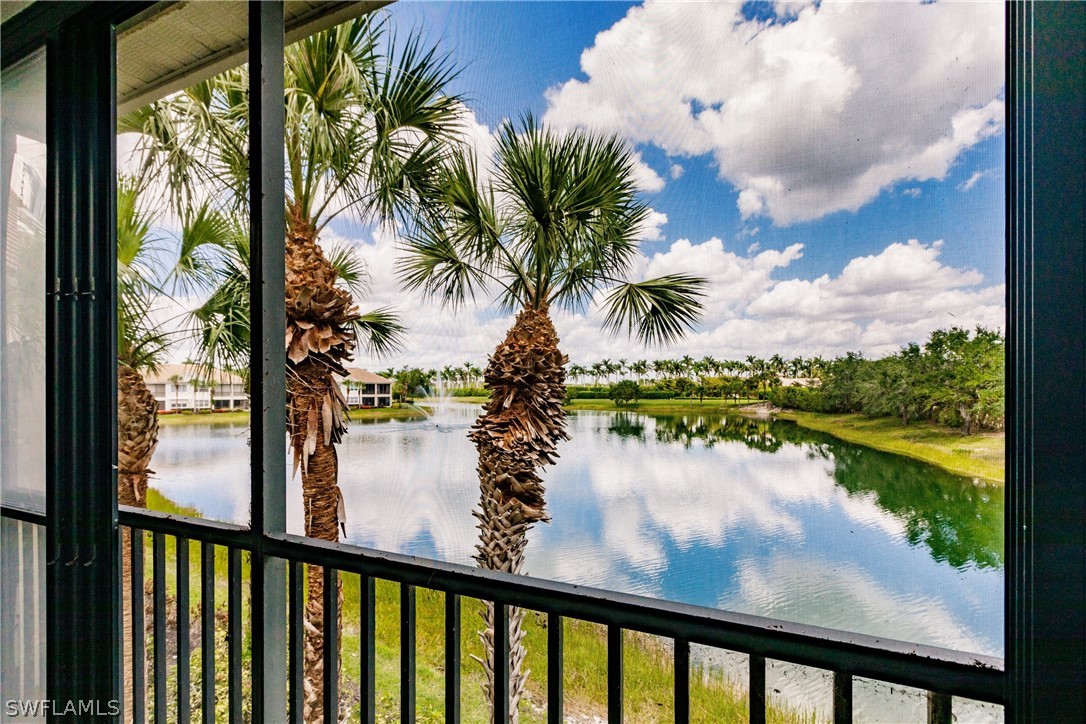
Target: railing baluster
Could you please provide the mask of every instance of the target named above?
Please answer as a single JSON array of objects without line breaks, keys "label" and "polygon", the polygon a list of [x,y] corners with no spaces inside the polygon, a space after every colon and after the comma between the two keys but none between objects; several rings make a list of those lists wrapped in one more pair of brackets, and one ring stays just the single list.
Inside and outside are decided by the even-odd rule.
[{"label": "railing baluster", "polygon": [[509,634],[508,611],[504,603],[496,600],[493,604],[493,620],[494,672],[493,721],[497,724],[506,724],[509,719]]},{"label": "railing baluster", "polygon": [[131,542],[131,580],[130,603],[132,611],[132,701],[133,721],[137,724],[143,724],[146,720],[146,706],[145,661],[146,655],[145,632],[144,550],[145,538],[144,531],[132,528],[130,532]]},{"label": "railing baluster", "polygon": [[215,721],[216,703],[215,652],[215,545],[204,541],[201,545],[201,639],[202,723],[209,724]]},{"label": "railing baluster", "polygon": [[400,585],[400,684],[401,722],[414,722],[416,715],[416,599],[414,586],[407,584]]},{"label": "railing baluster", "polygon": [[324,606],[323,635],[323,673],[324,695],[323,707],[325,724],[339,724],[338,711],[339,699],[338,695],[339,651],[338,641],[339,603],[338,570],[326,565],[323,569],[323,602]]},{"label": "railing baluster", "polygon": [[850,724],[852,720],[853,698],[853,680],[851,674],[845,672],[835,671],[833,677],[834,707],[834,724]]},{"label": "railing baluster", "polygon": [[548,613],[547,621],[548,635],[547,689],[548,705],[548,724],[562,724],[564,704],[563,685],[564,633],[564,621],[562,616],[552,613]]},{"label": "railing baluster", "polygon": [[304,668],[303,660],[304,650],[303,610],[304,606],[304,567],[302,563],[291,560],[289,568],[289,671],[289,714],[292,722],[299,722],[303,720]]},{"label": "railing baluster", "polygon": [[[625,628],[670,637],[675,643],[675,720],[683,723],[690,719],[691,638],[716,647],[760,651],[749,659],[750,721],[765,721],[766,659],[790,660],[791,651],[801,652],[804,665],[834,671],[834,721],[851,721],[855,686],[851,672],[927,691],[929,722],[950,721],[954,695],[1000,704],[1005,703],[999,685],[1002,661],[985,657],[967,660],[952,651],[919,646],[904,651],[867,637],[712,611],[693,614],[659,603],[618,594],[576,590],[563,584],[488,578],[477,571],[449,564],[441,565],[344,546],[305,546],[289,536],[284,541],[268,540],[270,554],[291,562],[291,648],[304,641],[304,590],[308,565],[318,575],[323,567],[362,576],[361,615],[362,721],[374,721],[374,575],[402,585],[401,596],[411,597],[411,586],[437,586],[446,593],[446,718],[455,721],[462,681],[456,681],[463,651],[457,651],[462,634],[463,596],[500,599],[493,608],[495,714],[499,722],[509,720],[509,622],[512,603],[548,613],[548,721],[562,719],[563,616],[608,624],[608,689],[610,718],[618,722],[624,713],[622,648]],[[203,685],[202,719],[215,719],[216,546],[225,546],[228,557],[227,623],[229,707],[230,721],[239,721],[247,703],[241,675],[245,656],[245,620],[250,608],[243,596],[242,565],[249,540],[237,526],[186,520],[122,507],[119,520],[131,534],[123,541],[132,561],[126,602],[132,609],[130,641],[133,669],[128,714],[137,722],[168,715],[180,722],[188,718],[183,699],[177,703],[179,714],[169,713],[176,684],[185,691],[186,628],[191,629],[191,573],[187,573],[192,542],[201,542],[201,641],[206,642],[200,679]],[[165,553],[171,539],[177,540],[178,665],[167,657],[168,586]],[[412,625],[407,625],[403,639],[404,687],[418,687],[413,670]],[[329,675],[338,674],[338,625],[327,625]],[[339,608],[338,589],[332,580],[327,588],[329,614]],[[402,605],[402,614],[410,622],[418,616],[417,606]],[[147,534],[152,536],[152,561],[146,561]],[[297,695],[292,693],[292,717],[299,714]],[[404,720],[411,721],[410,695]],[[146,711],[151,696],[155,696],[153,712]],[[150,567],[153,581],[145,581]],[[334,720],[335,706],[327,708]],[[302,665],[305,656],[293,656]]]},{"label": "railing baluster", "polygon": [[766,662],[764,656],[749,654],[748,662],[749,696],[748,694],[749,720],[750,724],[765,724],[766,720]]},{"label": "railing baluster", "polygon": [[154,717],[155,724],[165,724],[167,715],[166,689],[167,675],[166,640],[166,608],[165,541],[164,534],[154,533],[152,537],[153,592],[154,607],[153,612],[153,671]]},{"label": "railing baluster", "polygon": [[683,639],[675,639],[674,644],[674,717],[676,724],[688,724],[690,716],[690,673],[689,669],[690,641]]},{"label": "railing baluster", "polygon": [[228,651],[229,724],[242,724],[242,652],[243,644],[242,621],[242,558],[240,549],[230,547],[228,558],[228,622],[227,627]]},{"label": "railing baluster", "polygon": [[190,639],[189,542],[187,538],[176,538],[176,606],[177,636],[177,673],[176,678],[177,688],[178,724],[188,724],[191,719]]},{"label": "railing baluster", "polygon": [[445,592],[445,722],[460,722],[460,677],[461,649],[460,645],[461,631],[461,605],[459,596],[450,592]]},{"label": "railing baluster", "polygon": [[623,719],[623,673],[624,667],[623,644],[623,629],[615,625],[609,625],[607,637],[608,699],[608,721],[620,723]]},{"label": "railing baluster", "polygon": [[360,670],[362,718],[363,724],[374,724],[375,720],[375,602],[375,582],[372,577],[363,575],[361,579],[360,622],[361,635],[360,650]]},{"label": "railing baluster", "polygon": [[929,691],[927,694],[927,720],[928,724],[949,724],[953,721],[952,710],[952,705],[953,701],[951,696],[940,692]]}]

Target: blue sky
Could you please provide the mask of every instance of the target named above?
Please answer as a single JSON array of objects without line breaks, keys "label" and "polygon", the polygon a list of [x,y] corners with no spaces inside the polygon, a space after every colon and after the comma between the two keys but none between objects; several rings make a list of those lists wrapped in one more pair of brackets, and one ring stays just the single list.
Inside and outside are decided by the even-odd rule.
[{"label": "blue sky", "polygon": [[[947,326],[1004,326],[1003,126],[1003,15],[999,3],[812,3],[434,2],[403,0],[387,10],[397,32],[420,29],[462,68],[453,90],[467,100],[473,145],[484,156],[491,150],[490,135],[502,120],[530,113],[558,130],[579,127],[622,136],[637,155],[645,200],[653,210],[653,224],[643,232],[641,278],[680,271],[701,274],[711,283],[703,324],[680,345],[684,354],[737,358],[754,355],[836,355],[852,349],[878,357]],[[412,329],[406,350],[388,360],[360,360],[376,368],[401,363],[434,366],[468,359],[482,361],[511,324],[511,318],[486,307],[453,313],[398,288],[392,279],[397,244],[390,234],[337,225],[333,229],[359,245],[376,279],[372,296],[363,306],[395,305]],[[676,349],[645,349],[626,339],[607,337],[592,310],[583,315],[555,313],[563,349],[578,363],[603,358],[660,358]]]},{"label": "blue sky", "polygon": [[[810,222],[780,228],[770,223],[744,223],[735,206],[736,190],[717,178],[717,167],[710,156],[676,159],[651,144],[638,145],[646,161],[663,175],[676,160],[685,168],[681,177],[645,199],[668,216],[666,239],[720,237],[727,243],[746,248],[756,241],[761,249],[782,249],[795,242],[805,243],[805,256],[789,267],[795,273],[812,276],[839,272],[844,262],[858,255],[878,253],[908,230],[911,238],[946,241],[944,260],[978,269],[989,280],[1003,279],[1003,137],[1001,133],[967,150],[957,159],[944,181],[902,183],[855,212],[835,213]],[[463,67],[453,91],[466,97],[478,120],[492,128],[529,110],[539,119],[549,110],[545,91],[570,79],[586,77],[579,66],[582,52],[593,45],[596,35],[622,20],[635,2],[433,2],[426,0],[401,0],[390,9],[396,29],[420,29]],[[763,19],[778,18],[771,2],[745,2],[740,7],[744,17]],[[956,189],[975,173],[994,169],[965,194]],[[666,244],[658,242],[645,245],[648,254],[662,249]],[[908,189],[921,189],[918,197],[904,192]]]},{"label": "blue sky", "polygon": [[[483,158],[493,150],[493,133],[502,121],[528,112],[559,131],[580,127],[625,138],[638,161],[638,179],[652,215],[640,238],[645,260],[633,273],[639,279],[677,272],[700,274],[711,283],[703,321],[676,349],[648,348],[605,334],[598,314],[553,313],[563,349],[577,363],[606,358],[653,359],[680,354],[742,359],[748,355],[833,356],[852,350],[879,357],[948,325],[1004,327],[1003,10],[999,2],[940,3],[686,2],[435,2],[402,0],[383,10],[399,36],[418,28],[462,69],[451,90],[466,99],[466,139]],[[388,358],[357,358],[365,368],[483,362],[513,321],[487,304],[455,313],[399,288],[394,275],[399,241],[391,230],[366,228],[341,218],[326,229],[323,241],[354,243],[368,263],[374,284],[361,309],[393,306],[410,329],[404,350]]]}]

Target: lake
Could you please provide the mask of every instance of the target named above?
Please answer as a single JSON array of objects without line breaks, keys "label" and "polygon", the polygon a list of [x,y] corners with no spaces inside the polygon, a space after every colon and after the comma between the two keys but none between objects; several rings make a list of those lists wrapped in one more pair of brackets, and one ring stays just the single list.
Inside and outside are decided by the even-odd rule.
[{"label": "lake", "polygon": [[[570,441],[560,445],[561,460],[544,474],[552,523],[537,525],[529,535],[525,572],[534,576],[989,655],[1003,656],[1003,486],[956,476],[920,462],[858,446],[795,425],[720,414],[647,415],[634,412],[581,412],[569,415]],[[358,545],[472,565],[476,531],[471,511],[478,503],[475,450],[466,436],[479,406],[444,402],[427,421],[355,423],[339,448],[341,485],[347,509],[346,540]],[[177,503],[194,507],[207,517],[242,523],[249,519],[247,428],[243,425],[195,424],[162,426],[151,485]],[[820,672],[778,665],[768,671],[770,690],[786,700],[828,711],[829,679]],[[922,712],[922,698],[875,686],[857,691],[857,714],[885,720]],[[302,533],[300,480],[288,481],[288,529]],[[703,652],[741,682],[746,673],[738,658]],[[999,710],[962,708],[958,720],[991,720]]]}]

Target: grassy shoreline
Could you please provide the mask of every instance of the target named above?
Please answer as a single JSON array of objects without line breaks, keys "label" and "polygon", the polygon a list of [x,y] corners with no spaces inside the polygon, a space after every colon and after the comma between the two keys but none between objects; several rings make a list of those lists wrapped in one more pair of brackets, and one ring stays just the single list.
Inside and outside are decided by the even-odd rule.
[{"label": "grassy shoreline", "polygon": [[893,418],[868,418],[858,413],[835,414],[786,411],[775,414],[778,419],[791,420],[804,427],[829,434],[845,441],[908,457],[932,464],[956,474],[1002,484],[1005,480],[1005,459],[1004,434],[991,432],[964,435],[958,430],[938,426],[925,422],[915,422],[905,425]]}]

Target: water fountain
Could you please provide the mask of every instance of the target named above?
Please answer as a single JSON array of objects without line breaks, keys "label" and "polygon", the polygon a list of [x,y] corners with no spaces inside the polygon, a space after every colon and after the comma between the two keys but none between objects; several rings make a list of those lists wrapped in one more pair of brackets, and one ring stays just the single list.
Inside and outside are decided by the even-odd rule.
[{"label": "water fountain", "polygon": [[426,422],[433,425],[443,431],[457,430],[470,426],[479,411],[475,405],[470,406],[454,401],[439,372],[438,372],[433,387],[420,390],[425,394],[426,406],[421,406],[414,403],[403,403],[426,416]]}]

